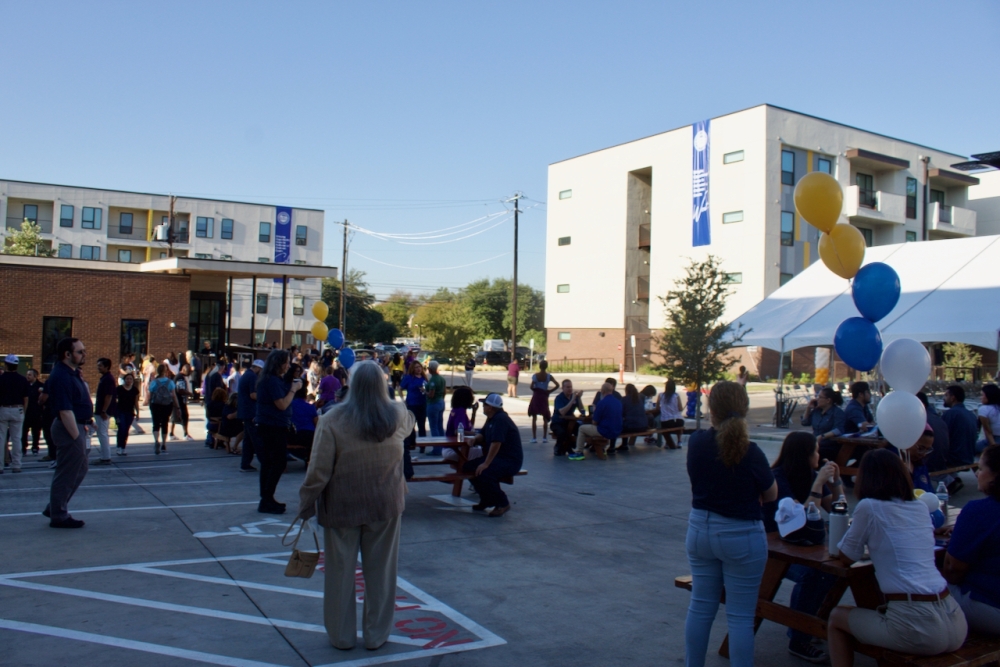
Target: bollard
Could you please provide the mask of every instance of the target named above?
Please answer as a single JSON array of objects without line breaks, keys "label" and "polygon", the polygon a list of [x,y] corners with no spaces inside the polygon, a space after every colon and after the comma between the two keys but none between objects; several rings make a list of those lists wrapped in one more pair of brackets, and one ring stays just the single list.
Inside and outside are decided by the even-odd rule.
[{"label": "bollard", "polygon": [[620,384],[624,384],[624,363],[620,363],[619,366],[619,382]]}]

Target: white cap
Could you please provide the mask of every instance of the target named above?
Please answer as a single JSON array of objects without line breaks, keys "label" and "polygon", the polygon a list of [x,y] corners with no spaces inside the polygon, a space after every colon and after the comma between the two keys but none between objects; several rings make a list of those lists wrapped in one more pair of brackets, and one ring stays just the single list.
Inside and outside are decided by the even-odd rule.
[{"label": "white cap", "polygon": [[19,359],[17,355],[12,354],[8,354],[5,358],[5,363],[9,364],[13,364],[15,365],[19,364]]},{"label": "white cap", "polygon": [[785,537],[805,526],[806,522],[806,516],[805,509],[801,504],[796,502],[793,498],[785,497],[779,502],[775,517],[781,537]]},{"label": "white cap", "polygon": [[255,359],[252,365],[255,367],[263,369],[265,367],[265,363],[263,360],[259,359]]},{"label": "white cap", "polygon": [[436,370],[439,366],[439,362],[435,360],[431,360],[428,365],[429,370]]},{"label": "white cap", "polygon": [[500,395],[496,393],[491,393],[486,397],[478,401],[484,404],[495,408],[502,409],[503,405],[502,399]]}]

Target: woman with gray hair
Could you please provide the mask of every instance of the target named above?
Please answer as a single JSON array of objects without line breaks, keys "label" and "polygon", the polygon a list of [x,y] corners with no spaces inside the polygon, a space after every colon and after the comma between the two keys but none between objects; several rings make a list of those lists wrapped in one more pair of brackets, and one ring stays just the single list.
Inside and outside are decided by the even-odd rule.
[{"label": "woman with gray hair", "polygon": [[406,489],[403,474],[404,439],[414,430],[415,418],[402,403],[390,400],[383,372],[373,360],[355,363],[350,372],[350,389],[345,401],[338,403],[319,419],[306,477],[300,490],[300,506],[297,518],[309,519],[319,510],[318,521],[325,529],[324,623],[333,646],[346,651],[356,644],[355,570],[360,549],[365,587],[363,614],[363,638],[366,648],[374,650],[386,643],[393,625],[399,536]]}]

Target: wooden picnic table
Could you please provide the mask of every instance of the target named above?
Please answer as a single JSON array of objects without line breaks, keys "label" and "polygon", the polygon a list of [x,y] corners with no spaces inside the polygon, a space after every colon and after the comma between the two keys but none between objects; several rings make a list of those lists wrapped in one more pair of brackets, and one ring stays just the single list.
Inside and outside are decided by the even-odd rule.
[{"label": "wooden picnic table", "polygon": [[884,448],[890,444],[886,439],[875,437],[853,437],[840,436],[824,440],[836,443],[840,445],[836,461],[842,475],[850,476],[854,476],[858,474],[858,467],[848,467],[848,462],[853,458],[859,458],[864,452],[856,455],[855,451],[858,447],[865,448]]},{"label": "wooden picnic table", "polygon": [[462,475],[462,468],[468,460],[468,455],[470,448],[475,442],[476,434],[470,433],[465,436],[464,441],[460,441],[457,436],[433,436],[417,437],[415,446],[424,447],[442,447],[454,450],[458,457],[458,461],[446,460],[413,461],[414,464],[426,465],[430,464],[451,465],[455,466],[455,472],[430,478],[419,478],[415,477],[410,481],[441,481],[452,482],[452,495],[457,497],[461,495],[463,483],[466,477]]}]

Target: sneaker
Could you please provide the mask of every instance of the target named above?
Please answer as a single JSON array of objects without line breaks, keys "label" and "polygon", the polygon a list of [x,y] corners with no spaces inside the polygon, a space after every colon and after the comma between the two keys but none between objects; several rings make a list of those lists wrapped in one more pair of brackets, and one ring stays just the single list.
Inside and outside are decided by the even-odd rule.
[{"label": "sneaker", "polygon": [[70,517],[60,521],[50,521],[50,527],[57,528],[80,528],[84,526],[85,522],[81,520],[77,520]]},{"label": "sneaker", "polygon": [[485,511],[490,506],[483,503],[478,503],[473,506],[471,510],[479,512]]},{"label": "sneaker", "polygon": [[51,518],[49,507],[48,506],[43,510],[42,515],[47,518]]},{"label": "sneaker", "polygon": [[171,434],[169,437],[169,440],[174,441],[176,441],[180,439],[175,435]]},{"label": "sneaker", "polygon": [[789,644],[788,651],[792,655],[809,662],[819,664],[824,664],[829,662],[829,658],[826,652],[809,642],[793,642]]},{"label": "sneaker", "polygon": [[193,437],[188,434],[189,435],[185,435],[184,439],[188,441],[192,441],[194,440]]},{"label": "sneaker", "polygon": [[573,451],[568,455],[568,459],[572,461],[581,461],[585,459],[585,457],[583,453]]},{"label": "sneaker", "polygon": [[257,472],[257,468],[253,466],[248,467],[250,468],[244,468],[242,467],[239,469],[241,473],[242,472],[246,473]]},{"label": "sneaker", "polygon": [[90,465],[95,466],[103,466],[112,464],[110,459],[98,459],[98,460],[90,464]]},{"label": "sneaker", "polygon": [[533,438],[530,440],[530,444],[537,444],[538,442],[539,441],[535,438]]},{"label": "sneaker", "polygon": [[511,505],[509,504],[503,507],[496,507],[489,513],[488,517],[498,517],[502,516],[511,509]]},{"label": "sneaker", "polygon": [[121,447],[117,447],[116,449],[116,453],[119,457],[120,456],[123,454],[123,450]]},{"label": "sneaker", "polygon": [[541,444],[546,444],[548,443],[548,439],[547,438],[543,438],[541,442],[543,443]]},{"label": "sneaker", "polygon": [[127,456],[127,454],[124,448],[121,451],[121,456]]},{"label": "sneaker", "polygon": [[45,462],[54,461],[55,459],[48,455],[47,455],[38,460],[41,462]]}]

